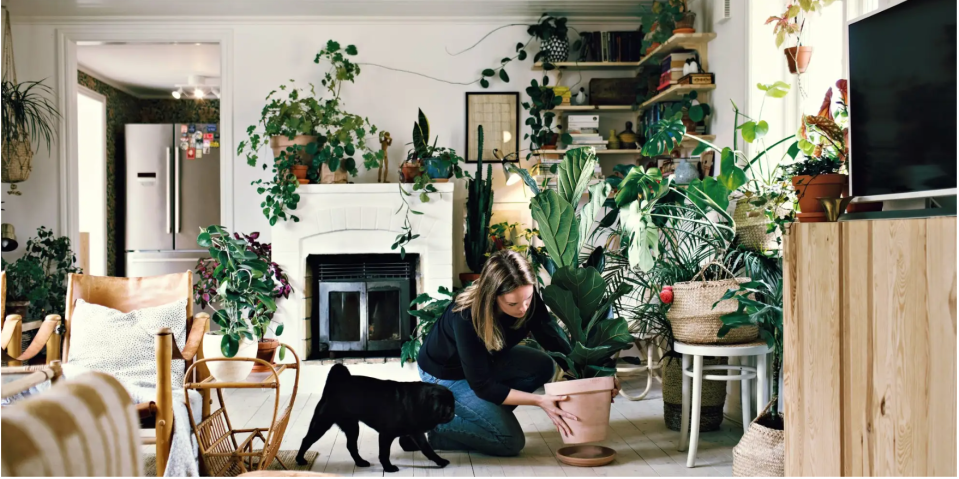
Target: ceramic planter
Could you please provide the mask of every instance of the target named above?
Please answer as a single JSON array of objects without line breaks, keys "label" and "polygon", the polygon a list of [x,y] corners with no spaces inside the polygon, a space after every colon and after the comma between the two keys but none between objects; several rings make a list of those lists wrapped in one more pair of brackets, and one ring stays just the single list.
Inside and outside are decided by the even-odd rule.
[{"label": "ceramic planter", "polygon": [[825,174],[815,176],[805,175],[793,176],[792,181],[793,187],[797,194],[801,213],[798,217],[801,222],[811,222],[820,216],[824,217],[824,211],[817,198],[821,197],[830,198],[840,198],[848,183],[848,176],[843,174]]},{"label": "ceramic planter", "polygon": [[[211,361],[206,363],[211,374],[218,382],[239,382],[245,380],[253,369],[254,361]],[[221,348],[222,335],[211,333],[206,333],[202,345],[204,359],[224,358]],[[241,341],[235,358],[253,358],[257,356],[257,342],[245,338]]]},{"label": "ceramic planter", "polygon": [[696,17],[696,12],[687,11],[683,13],[683,17],[675,23],[675,27],[677,27],[673,30],[673,34],[695,33],[694,25]]},{"label": "ceramic planter", "polygon": [[[263,339],[257,343],[257,348],[256,357],[269,363],[273,363],[276,351],[279,346],[279,341],[276,339]],[[269,371],[269,368],[259,363],[255,363],[252,369],[252,372],[265,372]]]},{"label": "ceramic planter", "polygon": [[784,49],[784,53],[786,57],[790,73],[795,74],[805,72],[811,59],[814,47],[804,46],[792,47]]},{"label": "ceramic planter", "polygon": [[451,177],[451,165],[444,163],[441,159],[436,158],[425,159],[426,174],[432,179],[447,179]]},{"label": "ceramic planter", "polygon": [[546,60],[551,63],[564,62],[568,59],[570,46],[568,38],[564,36],[552,36],[541,43],[541,48],[546,54]]},{"label": "ceramic planter", "polygon": [[421,174],[420,167],[419,163],[414,161],[407,161],[402,164],[401,169],[401,183],[411,183]]},{"label": "ceramic planter", "polygon": [[348,173],[345,168],[345,164],[341,160],[341,165],[335,172],[331,170],[327,164],[322,164],[320,171],[320,184],[343,184],[348,183]]},{"label": "ceramic planter", "polygon": [[[291,146],[305,146],[316,141],[318,137],[310,135],[296,135],[291,139],[285,136],[276,136],[270,137],[270,146],[273,151],[274,158],[279,158],[281,153]],[[305,149],[298,151],[297,158],[297,163],[301,165],[308,165],[311,160]]]},{"label": "ceramic planter", "polygon": [[614,385],[614,377],[601,377],[549,383],[545,385],[545,392],[550,395],[563,396],[568,396],[568,400],[558,403],[561,409],[569,412],[577,417],[580,421],[566,421],[573,433],[568,437],[563,437],[563,443],[568,444],[581,444],[606,440],[609,423],[611,396]]},{"label": "ceramic planter", "polygon": [[304,165],[293,165],[292,169],[294,176],[298,179],[306,179],[308,171],[308,166]]}]

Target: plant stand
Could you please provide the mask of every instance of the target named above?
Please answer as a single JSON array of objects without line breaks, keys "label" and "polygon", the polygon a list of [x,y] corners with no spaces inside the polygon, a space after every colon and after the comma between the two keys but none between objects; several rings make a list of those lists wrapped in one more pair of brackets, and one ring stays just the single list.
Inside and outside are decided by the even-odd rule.
[{"label": "plant stand", "polygon": [[[645,371],[647,375],[647,383],[643,392],[636,396],[631,396],[622,389],[619,391],[621,396],[631,401],[639,401],[645,399],[651,389],[652,384],[654,379],[661,383],[663,382],[662,374],[655,371],[662,368],[661,360],[654,360],[657,349],[654,343],[653,338],[649,337],[639,338],[634,338],[634,343],[644,364],[638,366],[629,364],[617,365],[617,371],[616,376],[620,379],[637,376],[641,374]],[[643,342],[645,342],[645,356],[643,356]]]},{"label": "plant stand", "polygon": [[[284,434],[289,422],[298,387],[300,372],[300,359],[292,348],[283,344],[294,357],[296,363],[274,366],[264,360],[253,358],[213,358],[198,360],[187,369],[184,384],[185,396],[191,390],[216,390],[219,407],[199,423],[195,423],[190,401],[186,402],[192,427],[198,443],[202,470],[208,476],[235,476],[252,471],[264,471],[275,459],[286,469],[290,469],[277,456]],[[233,429],[223,396],[222,389],[273,389],[275,396],[273,418],[268,428]],[[189,382],[194,368],[203,363],[215,361],[252,361],[267,368],[267,373],[252,373],[244,382],[220,382],[211,376],[199,382]],[[280,412],[280,374],[289,369],[296,371],[291,397]]]}]

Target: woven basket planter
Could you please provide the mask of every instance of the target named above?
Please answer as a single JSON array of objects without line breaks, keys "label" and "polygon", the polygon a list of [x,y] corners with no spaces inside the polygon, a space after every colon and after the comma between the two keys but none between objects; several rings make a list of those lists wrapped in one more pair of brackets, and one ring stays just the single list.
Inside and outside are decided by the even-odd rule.
[{"label": "woven basket planter", "polygon": [[[663,387],[664,417],[667,428],[674,431],[680,431],[682,407],[682,381],[681,366],[682,362],[680,358],[672,357],[664,359],[663,374]],[[723,420],[723,412],[726,396],[727,387],[726,382],[718,381],[703,380],[700,414],[700,432],[718,431]],[[703,362],[704,366],[728,364],[728,358],[723,357],[713,358],[705,357]],[[721,373],[718,371],[711,371],[711,373]]]},{"label": "woven basket planter", "polygon": [[779,241],[780,234],[777,229],[771,233],[767,233],[769,221],[762,209],[751,205],[743,198],[737,202],[733,217],[736,227],[736,244],[752,250],[763,251],[779,249]]},{"label": "woven basket planter", "polygon": [[[733,477],[784,477],[785,445],[785,435],[784,430],[777,430],[758,424],[758,419],[753,421],[739,443],[733,449]],[[765,412],[758,417],[763,417]]]},{"label": "woven basket planter", "polygon": [[691,344],[737,344],[751,342],[759,337],[758,327],[754,325],[738,327],[731,330],[722,338],[716,336],[723,325],[721,316],[736,311],[739,303],[734,299],[725,300],[714,306],[730,288],[738,288],[739,284],[751,281],[749,277],[743,277],[709,281],[694,281],[705,272],[705,268],[692,281],[679,283],[672,285],[674,298],[667,315],[675,340]]},{"label": "woven basket planter", "polygon": [[32,170],[32,165],[33,151],[28,137],[22,140],[9,143],[3,142],[2,147],[2,183],[19,183],[27,180]]}]

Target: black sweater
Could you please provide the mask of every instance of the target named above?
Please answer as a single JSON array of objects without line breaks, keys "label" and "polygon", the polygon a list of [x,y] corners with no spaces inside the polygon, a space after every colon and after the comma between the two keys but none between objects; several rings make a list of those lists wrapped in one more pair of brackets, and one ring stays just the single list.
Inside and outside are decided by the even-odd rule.
[{"label": "black sweater", "polygon": [[497,319],[503,335],[504,345],[501,351],[490,353],[473,327],[470,308],[454,313],[455,301],[451,304],[437,321],[421,346],[417,361],[422,370],[437,378],[447,380],[467,380],[471,388],[479,398],[501,405],[508,395],[510,388],[494,379],[492,366],[495,357],[511,349],[532,332],[535,339],[547,350],[557,350],[560,346],[553,331],[558,327],[537,293],[531,305],[532,315],[521,328],[512,329],[517,319],[502,313]]}]

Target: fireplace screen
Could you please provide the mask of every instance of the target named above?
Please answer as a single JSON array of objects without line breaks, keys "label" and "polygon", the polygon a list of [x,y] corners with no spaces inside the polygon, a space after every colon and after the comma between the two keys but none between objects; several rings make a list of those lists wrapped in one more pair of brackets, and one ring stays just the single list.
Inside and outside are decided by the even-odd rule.
[{"label": "fireplace screen", "polygon": [[327,263],[321,259],[313,264],[317,295],[314,299],[314,337],[318,338],[318,350],[341,351],[373,351],[398,350],[411,333],[410,317],[408,313],[414,276],[415,260],[408,255],[406,260],[396,261],[399,255],[360,255],[366,257],[350,264]]}]

